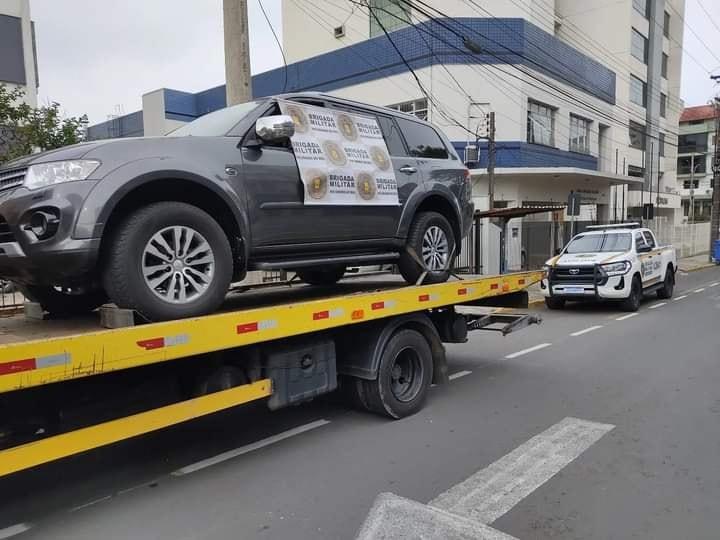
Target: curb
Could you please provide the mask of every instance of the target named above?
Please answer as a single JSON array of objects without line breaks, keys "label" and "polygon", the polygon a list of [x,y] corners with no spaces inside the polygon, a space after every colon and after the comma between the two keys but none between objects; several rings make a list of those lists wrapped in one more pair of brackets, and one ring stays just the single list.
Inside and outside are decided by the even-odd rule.
[{"label": "curb", "polygon": [[706,264],[698,266],[694,266],[694,267],[688,269],[684,269],[680,267],[678,267],[679,271],[689,273],[713,267],[718,266],[717,264],[713,263],[706,263]]},{"label": "curb", "polygon": [[544,298],[540,298],[542,299],[537,299],[529,300],[528,305],[530,306],[535,305],[544,304],[545,300]]}]

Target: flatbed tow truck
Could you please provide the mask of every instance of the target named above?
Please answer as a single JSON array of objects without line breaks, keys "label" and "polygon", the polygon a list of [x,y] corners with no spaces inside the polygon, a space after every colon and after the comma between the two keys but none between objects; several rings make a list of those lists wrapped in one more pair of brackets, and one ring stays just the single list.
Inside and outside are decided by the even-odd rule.
[{"label": "flatbed tow truck", "polygon": [[493,276],[470,276],[440,284],[407,286],[391,279],[366,278],[346,279],[330,289],[290,284],[229,295],[222,312],[197,318],[108,329],[101,326],[96,315],[89,319],[41,320],[20,316],[0,318],[0,477],[254,401],[265,400],[271,409],[297,404],[338,389],[359,408],[393,418],[407,416],[422,408],[431,383],[447,382],[447,368],[443,343],[463,343],[469,330],[495,330],[505,334],[541,321],[533,315],[497,311],[497,307],[527,308],[527,287],[541,280],[543,272],[524,272]]}]

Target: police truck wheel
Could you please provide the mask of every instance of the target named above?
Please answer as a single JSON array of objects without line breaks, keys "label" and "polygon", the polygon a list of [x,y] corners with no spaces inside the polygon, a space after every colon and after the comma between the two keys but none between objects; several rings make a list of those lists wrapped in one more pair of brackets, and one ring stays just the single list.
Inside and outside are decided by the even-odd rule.
[{"label": "police truck wheel", "polygon": [[299,278],[307,284],[319,286],[326,286],[335,284],[343,277],[346,271],[346,266],[315,267],[298,269],[296,271]]},{"label": "police truck wheel", "polygon": [[637,276],[632,279],[631,289],[628,297],[622,302],[621,307],[624,311],[631,312],[635,312],[639,310],[642,297],[642,285],[640,280]]},{"label": "police truck wheel", "polygon": [[453,262],[452,258],[457,255],[455,246],[456,240],[451,225],[444,216],[436,212],[420,212],[415,217],[410,226],[407,241],[406,248],[401,254],[398,264],[399,271],[404,279],[409,283],[414,284],[427,271],[423,284],[429,284],[446,282],[449,278]]},{"label": "police truck wheel", "polygon": [[675,275],[673,270],[671,266],[668,266],[664,280],[663,287],[658,290],[657,293],[658,298],[663,299],[668,299],[672,298],[674,290],[675,279]]},{"label": "police truck wheel", "polygon": [[210,215],[195,206],[178,202],[159,202],[141,208],[129,216],[119,227],[110,241],[105,262],[104,281],[105,290],[118,307],[133,309],[149,320],[167,320],[205,315],[216,310],[224,300],[232,277],[233,263],[230,245],[222,228]]},{"label": "police truck wheel", "polygon": [[381,356],[377,379],[370,381],[362,381],[363,387],[359,395],[361,402],[367,405],[370,410],[376,413],[397,419],[411,415],[419,411],[425,402],[432,378],[433,368],[431,347],[421,333],[414,330],[405,329],[397,332],[389,339]]},{"label": "police truck wheel", "polygon": [[548,309],[553,310],[562,310],[565,306],[565,300],[561,298],[553,297],[545,297],[545,303]]}]

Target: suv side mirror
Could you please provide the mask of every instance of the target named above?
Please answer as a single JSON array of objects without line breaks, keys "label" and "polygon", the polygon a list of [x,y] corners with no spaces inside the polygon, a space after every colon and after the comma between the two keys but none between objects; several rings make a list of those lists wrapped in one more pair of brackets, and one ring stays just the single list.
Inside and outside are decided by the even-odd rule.
[{"label": "suv side mirror", "polygon": [[262,141],[268,143],[281,143],[286,142],[295,134],[295,126],[291,117],[287,115],[275,115],[259,118],[256,122],[255,131],[258,138]]}]

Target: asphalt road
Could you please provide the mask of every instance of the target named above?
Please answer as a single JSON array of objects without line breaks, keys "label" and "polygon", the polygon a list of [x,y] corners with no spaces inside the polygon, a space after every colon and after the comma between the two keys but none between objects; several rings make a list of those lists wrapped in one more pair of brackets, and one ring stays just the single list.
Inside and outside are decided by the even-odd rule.
[{"label": "asphalt road", "polygon": [[[720,517],[720,268],[679,276],[675,299],[664,304],[653,297],[646,300],[638,315],[629,317],[610,306],[572,306],[558,313],[539,308],[545,323],[507,337],[475,332],[468,344],[448,346],[450,372],[458,375],[446,386],[434,388],[424,411],[397,422],[353,411],[329,400],[273,413],[252,405],[0,480],[0,539],[18,533],[20,539],[86,540],[137,539],[354,539],[378,494],[387,491],[425,504],[569,416],[613,427],[545,482],[537,486],[493,522],[491,527],[518,538],[587,538],[718,539]],[[202,461],[220,455],[226,459]]]}]

